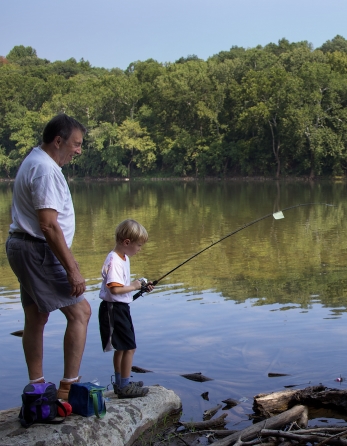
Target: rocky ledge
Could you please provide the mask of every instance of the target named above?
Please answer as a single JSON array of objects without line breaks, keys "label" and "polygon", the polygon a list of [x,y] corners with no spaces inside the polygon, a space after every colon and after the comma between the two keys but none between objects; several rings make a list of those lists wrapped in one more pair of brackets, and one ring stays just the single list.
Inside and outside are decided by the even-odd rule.
[{"label": "rocky ledge", "polygon": [[88,418],[73,414],[67,417],[62,424],[35,424],[26,429],[21,426],[18,420],[19,408],[0,411],[0,446],[24,445],[29,446],[70,446],[92,446],[129,446],[144,432],[154,426],[166,416],[179,412],[181,408],[181,400],[174,392],[161,386],[149,386],[149,392],[145,397],[133,399],[120,399],[111,391],[105,393],[107,412],[104,418],[100,419],[94,416]]}]

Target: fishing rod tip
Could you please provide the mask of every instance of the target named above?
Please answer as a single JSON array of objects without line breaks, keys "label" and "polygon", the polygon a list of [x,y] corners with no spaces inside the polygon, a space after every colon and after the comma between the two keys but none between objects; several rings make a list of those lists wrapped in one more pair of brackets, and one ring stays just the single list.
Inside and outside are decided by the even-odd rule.
[{"label": "fishing rod tip", "polygon": [[274,213],[273,214],[274,219],[283,219],[284,217],[283,212],[281,211]]}]

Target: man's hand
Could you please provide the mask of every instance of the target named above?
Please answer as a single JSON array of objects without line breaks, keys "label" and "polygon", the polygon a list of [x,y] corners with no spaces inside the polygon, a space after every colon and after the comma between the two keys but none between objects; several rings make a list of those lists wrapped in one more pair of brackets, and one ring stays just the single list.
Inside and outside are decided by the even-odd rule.
[{"label": "man's hand", "polygon": [[86,289],[86,285],[85,280],[79,271],[80,270],[77,270],[71,273],[67,273],[67,277],[69,282],[71,286],[71,296],[78,297],[84,293]]}]

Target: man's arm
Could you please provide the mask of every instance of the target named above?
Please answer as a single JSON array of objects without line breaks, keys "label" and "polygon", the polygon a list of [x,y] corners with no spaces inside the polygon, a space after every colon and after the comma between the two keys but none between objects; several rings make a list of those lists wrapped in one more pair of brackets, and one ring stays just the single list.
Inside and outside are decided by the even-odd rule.
[{"label": "man's arm", "polygon": [[41,209],[37,211],[40,227],[46,239],[48,244],[66,271],[67,273],[68,280],[71,286],[71,296],[79,297],[86,290],[85,281],[79,270],[78,264],[72,254],[66,243],[65,238],[57,220],[58,214],[56,210],[52,209]]}]

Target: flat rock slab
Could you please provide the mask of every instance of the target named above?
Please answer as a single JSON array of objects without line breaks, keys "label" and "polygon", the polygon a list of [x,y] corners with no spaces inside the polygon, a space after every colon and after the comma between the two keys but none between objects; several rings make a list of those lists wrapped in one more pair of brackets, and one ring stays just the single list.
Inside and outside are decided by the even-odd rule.
[{"label": "flat rock slab", "polygon": [[105,392],[107,412],[104,418],[100,419],[95,416],[85,417],[73,414],[67,417],[63,424],[35,424],[26,429],[21,426],[18,417],[20,408],[0,411],[0,446],[24,445],[29,446],[66,446],[70,445],[79,446],[91,445],[96,446],[125,446],[130,445],[145,431],[150,428],[166,415],[179,412],[181,408],[181,400],[173,391],[160,386],[149,386],[149,392],[145,397],[130,399],[120,399],[111,391]]}]

